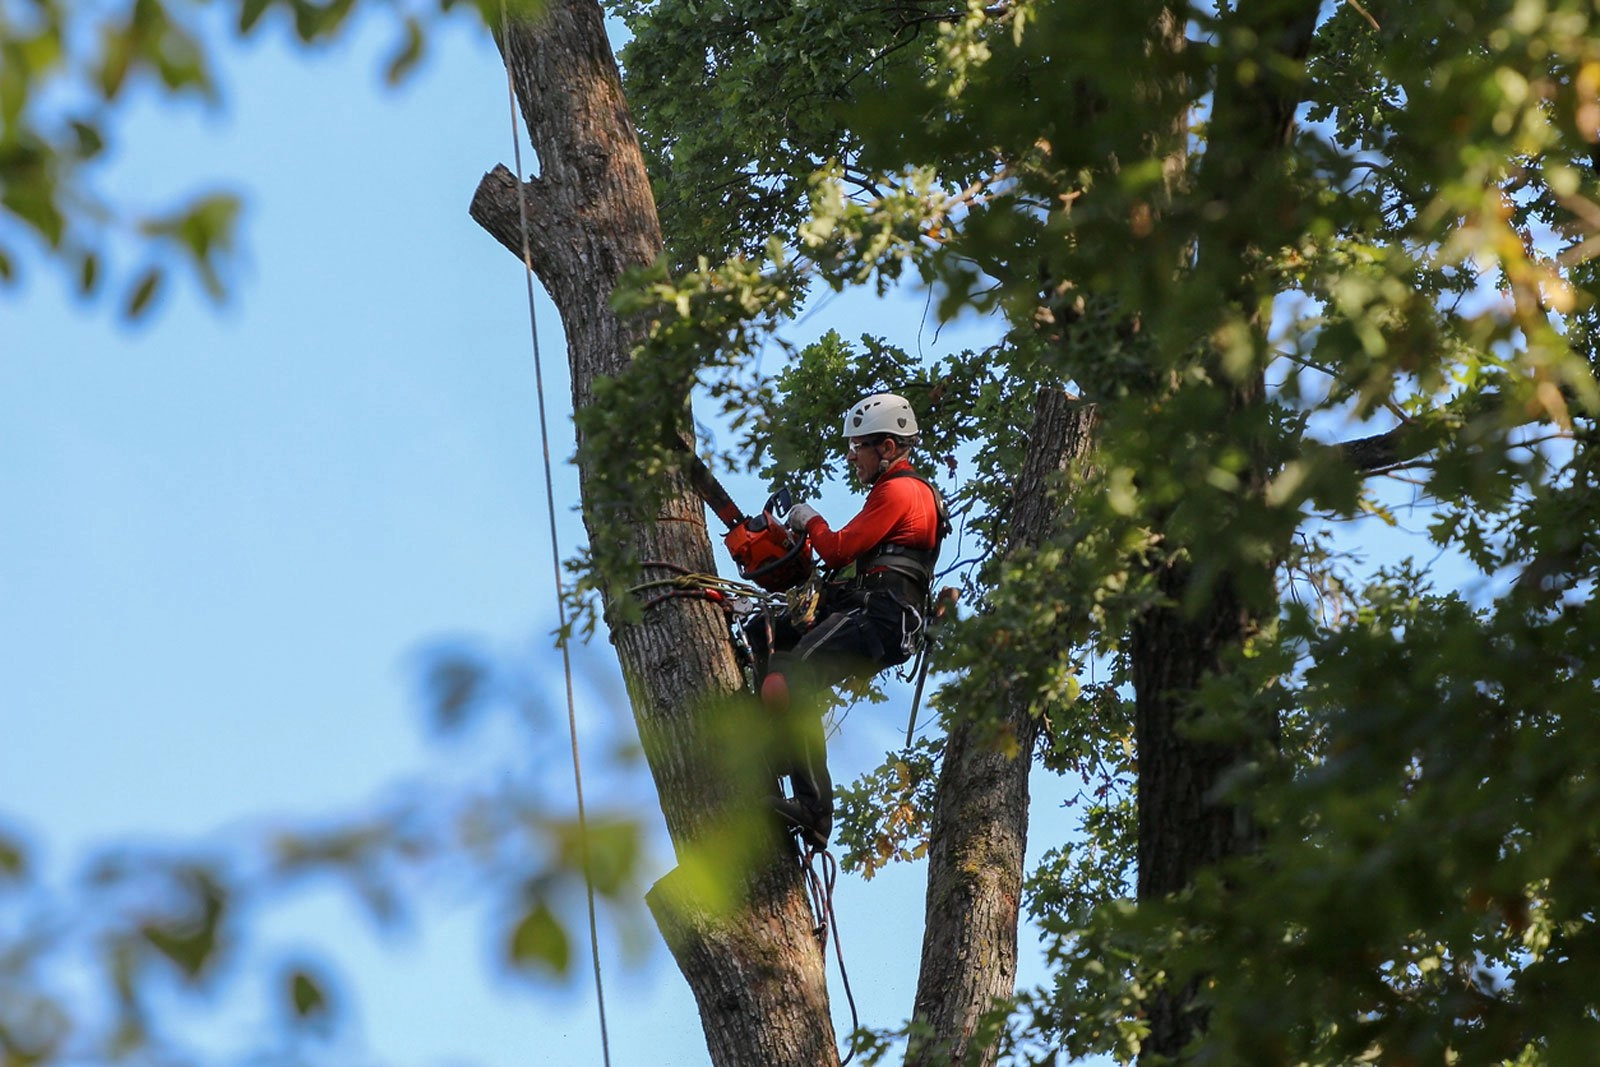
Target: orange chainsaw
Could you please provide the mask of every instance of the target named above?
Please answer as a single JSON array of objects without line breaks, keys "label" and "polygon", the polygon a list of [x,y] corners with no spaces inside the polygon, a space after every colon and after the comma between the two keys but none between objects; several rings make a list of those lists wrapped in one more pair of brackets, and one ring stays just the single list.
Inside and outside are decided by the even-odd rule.
[{"label": "orange chainsaw", "polygon": [[759,514],[746,518],[703,461],[680,439],[674,438],[686,454],[686,470],[692,486],[710,508],[728,527],[724,542],[742,578],[770,592],[782,592],[795,588],[811,577],[813,567],[808,536],[789,529],[784,520],[792,506],[791,494],[786,488],[772,495]]}]

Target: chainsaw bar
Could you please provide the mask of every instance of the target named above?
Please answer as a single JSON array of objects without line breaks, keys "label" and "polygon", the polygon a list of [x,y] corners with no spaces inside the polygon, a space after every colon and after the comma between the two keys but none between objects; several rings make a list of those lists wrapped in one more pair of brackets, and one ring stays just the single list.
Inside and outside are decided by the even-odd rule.
[{"label": "chainsaw bar", "polygon": [[710,508],[727,526],[724,544],[743,578],[771,592],[781,592],[799,585],[811,575],[813,567],[807,538],[804,533],[789,532],[784,521],[793,503],[787,488],[772,495],[760,515],[746,517],[689,443],[675,433],[669,433],[667,441],[683,452],[685,470],[692,486]]},{"label": "chainsaw bar", "polygon": [[683,453],[685,458],[685,469],[692,486],[714,513],[732,530],[745,520],[745,516],[715,476],[687,442],[674,433],[669,435],[669,443],[675,444]]}]

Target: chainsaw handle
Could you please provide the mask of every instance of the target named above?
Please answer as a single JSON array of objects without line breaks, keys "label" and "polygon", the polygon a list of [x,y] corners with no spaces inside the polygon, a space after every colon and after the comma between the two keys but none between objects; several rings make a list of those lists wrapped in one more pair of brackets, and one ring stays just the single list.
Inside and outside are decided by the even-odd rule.
[{"label": "chainsaw handle", "polygon": [[775,520],[782,524],[786,523],[789,515],[793,508],[793,499],[790,489],[785,486],[771,495],[764,506],[763,512],[772,515]]}]

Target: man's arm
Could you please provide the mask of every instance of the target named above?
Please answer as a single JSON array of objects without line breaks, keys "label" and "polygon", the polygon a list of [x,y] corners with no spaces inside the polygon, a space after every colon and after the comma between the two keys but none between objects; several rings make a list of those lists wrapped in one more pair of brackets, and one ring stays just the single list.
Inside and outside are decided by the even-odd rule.
[{"label": "man's arm", "polygon": [[806,524],[806,531],[817,554],[830,567],[839,567],[852,562],[862,554],[885,539],[906,510],[905,491],[915,486],[913,479],[900,479],[893,482],[881,483],[873,487],[861,512],[838,531],[833,531],[821,515],[813,515]]}]

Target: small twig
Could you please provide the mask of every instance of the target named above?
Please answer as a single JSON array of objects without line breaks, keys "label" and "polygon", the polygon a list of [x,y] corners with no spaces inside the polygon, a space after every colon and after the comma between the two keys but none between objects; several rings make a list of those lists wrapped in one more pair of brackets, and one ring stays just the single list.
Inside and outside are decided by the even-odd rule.
[{"label": "small twig", "polygon": [[1393,399],[1386,398],[1382,402],[1383,407],[1396,417],[1402,425],[1412,425],[1415,421],[1414,417],[1405,412]]},{"label": "small twig", "polygon": [[1579,265],[1600,256],[1600,233],[1588,237],[1580,243],[1565,250],[1557,255],[1556,260],[1558,265],[1568,268]]},{"label": "small twig", "polygon": [[1377,21],[1362,5],[1358,0],[1347,0],[1347,3],[1357,12],[1362,16],[1374,31],[1381,31],[1381,26]]}]

